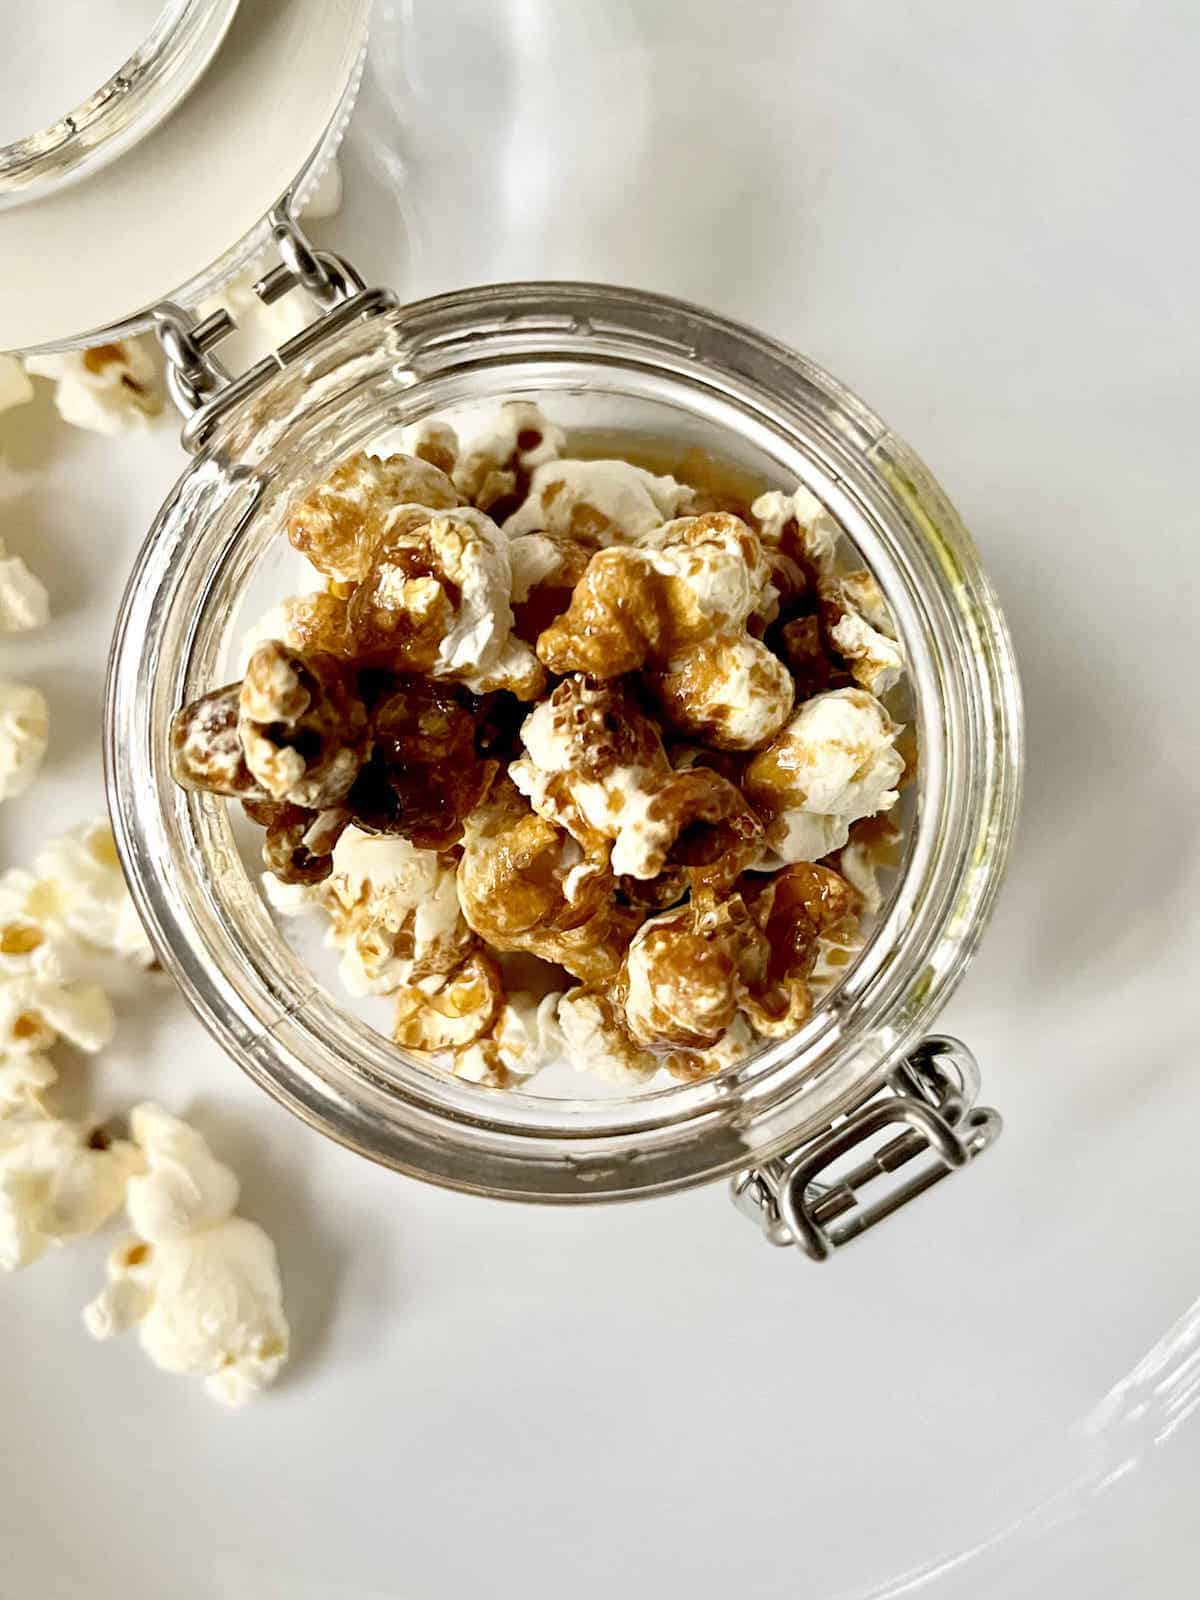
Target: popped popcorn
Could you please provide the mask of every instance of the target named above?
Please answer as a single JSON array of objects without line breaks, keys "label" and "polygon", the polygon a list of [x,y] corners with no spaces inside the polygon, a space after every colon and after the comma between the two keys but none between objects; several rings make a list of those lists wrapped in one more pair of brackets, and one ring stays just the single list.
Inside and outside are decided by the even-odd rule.
[{"label": "popped popcorn", "polygon": [[45,586],[30,570],[21,557],[9,555],[4,540],[0,537],[0,632],[23,632],[45,625],[49,618],[49,600]]},{"label": "popped popcorn", "polygon": [[688,511],[695,493],[669,476],[660,477],[621,460],[581,460],[557,459],[534,467],[522,506],[504,521],[504,531],[511,536],[544,531],[602,548],[618,541],[639,542],[668,520]]},{"label": "popped popcorn", "polygon": [[330,917],[325,943],[343,952],[340,978],[352,995],[389,994],[423,979],[452,972],[460,964],[474,940],[460,911],[455,878],[457,861],[434,851],[418,849],[405,837],[368,834],[351,825],[333,849],[331,874],[318,885],[284,884],[269,873],[263,877],[269,903],[285,917],[318,909]]},{"label": "popped popcorn", "polygon": [[[48,842],[34,857],[33,874],[37,886],[31,892],[30,909],[44,927],[64,930],[82,943],[108,953],[137,969],[145,970],[155,963],[155,954],[129,894],[108,819],[99,819],[82,825]],[[0,918],[3,914],[5,878],[0,878]]]},{"label": "popped popcorn", "polygon": [[568,1060],[577,1070],[594,1073],[611,1082],[633,1084],[645,1082],[656,1075],[660,1064],[658,1058],[643,1048],[632,1036],[621,1013],[609,995],[603,991],[580,987],[564,994],[557,1008],[557,1022],[563,1038]]},{"label": "popped popcorn", "polygon": [[26,792],[36,776],[47,749],[49,730],[49,712],[45,698],[37,688],[7,680],[0,680],[0,800],[12,798]]},{"label": "popped popcorn", "polygon": [[300,655],[271,640],[257,648],[249,661],[239,694],[238,733],[247,768],[267,796],[307,810],[322,810],[344,800],[362,765],[367,737],[367,721],[361,702],[350,692],[338,664],[330,658]]},{"label": "popped popcorn", "polygon": [[502,1006],[491,1033],[458,1050],[455,1055],[453,1069],[456,1076],[491,1087],[503,1088],[522,1083],[555,1059],[566,1047],[557,1016],[562,991],[553,991],[538,999],[524,992],[509,997]]},{"label": "popped popcorn", "polygon": [[21,1050],[0,1055],[0,1119],[23,1113],[43,1114],[44,1109],[40,1096],[57,1082],[58,1072],[48,1058],[39,1052]]},{"label": "popped popcorn", "polygon": [[124,339],[80,351],[25,357],[25,366],[29,373],[56,381],[55,405],[62,418],[73,425],[109,436],[144,427],[163,408],[156,365],[146,346],[139,339]]},{"label": "popped popcorn", "polygon": [[896,787],[905,766],[894,744],[901,730],[878,700],[862,689],[841,689],[810,698],[774,742],[752,759],[745,772],[744,789],[751,802],[768,817],[764,866],[819,859],[846,844],[851,822],[891,808],[899,798]]},{"label": "popped popcorn", "polygon": [[61,1036],[80,1049],[95,1054],[112,1040],[115,1023],[111,1004],[105,990],[96,983],[62,983],[33,974],[9,976],[0,982],[0,1053],[47,1050]]},{"label": "popped popcorn", "polygon": [[[174,763],[181,783],[236,798],[265,831],[266,895],[278,911],[321,910],[349,990],[394,1000],[393,1040],[437,1067],[489,1088],[521,1087],[556,1054],[619,1082],[702,1078],[803,1025],[826,970],[861,947],[863,910],[876,908],[850,829],[894,806],[904,762],[894,747],[901,730],[882,701],[905,666],[894,622],[873,576],[851,566],[837,523],[807,488],[757,495],[748,473],[735,482],[692,452],[680,458],[678,479],[624,461],[583,459],[534,404],[512,401],[478,437],[431,416],[402,429],[402,455],[352,457],[292,503],[288,537],[326,578],[325,588],[284,601],[247,636],[245,677],[178,714]],[[305,723],[304,676],[338,684],[346,714],[327,718],[331,742],[352,727],[353,779],[313,794],[296,787],[323,776],[333,745]],[[351,862],[373,856],[396,881],[386,891]]]},{"label": "popped popcorn", "polygon": [[294,502],[289,513],[287,529],[290,542],[324,575],[338,582],[358,581],[366,576],[383,535],[383,526],[395,506],[419,505],[431,511],[456,507],[462,502],[452,480],[427,462],[401,454],[382,459],[360,452],[339,464],[327,477]]},{"label": "popped popcorn", "polygon": [[677,519],[655,529],[641,547],[616,546],[597,552],[575,590],[568,611],[539,636],[537,651],[544,665],[554,673],[583,672],[606,680],[645,666],[668,667],[677,664],[686,651],[720,633],[740,631],[761,597],[769,576],[759,537],[734,514],[718,512]]},{"label": "popped popcorn", "polygon": [[290,1339],[274,1245],[259,1225],[233,1214],[240,1190],[234,1173],[214,1157],[199,1134],[160,1108],[146,1104],[131,1113],[131,1133],[145,1170],[130,1181],[125,1204],[136,1235],[113,1250],[108,1262],[108,1287],[84,1309],[84,1322],[93,1337],[104,1340],[137,1326],[142,1347],[151,1361],[165,1371],[203,1377],[208,1394],[226,1405],[240,1406],[274,1382],[288,1356]]},{"label": "popped popcorn", "polygon": [[36,1261],[51,1247],[76,1236],[92,1233],[111,1217],[121,1204],[129,1177],[140,1167],[140,1156],[132,1145],[124,1141],[112,1141],[77,1122],[41,1116],[0,1121],[0,1270],[12,1271]]},{"label": "popped popcorn", "polygon": [[491,427],[459,453],[454,470],[454,483],[462,496],[481,509],[502,518],[506,507],[525,495],[531,471],[560,454],[566,439],[562,430],[549,422],[537,405],[527,401],[513,401],[503,404]]}]

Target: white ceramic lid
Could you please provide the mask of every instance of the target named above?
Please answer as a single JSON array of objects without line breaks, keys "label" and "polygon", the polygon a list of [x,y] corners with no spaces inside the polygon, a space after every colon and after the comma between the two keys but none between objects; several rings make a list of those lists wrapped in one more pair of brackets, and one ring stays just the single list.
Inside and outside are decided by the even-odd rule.
[{"label": "white ceramic lid", "polygon": [[96,342],[99,335],[145,326],[150,309],[165,299],[195,300],[265,241],[264,217],[305,172],[321,163],[337,143],[361,70],[370,0],[241,0],[228,31],[206,70],[173,112],[109,165],[41,198],[0,211],[0,350],[27,350]]}]

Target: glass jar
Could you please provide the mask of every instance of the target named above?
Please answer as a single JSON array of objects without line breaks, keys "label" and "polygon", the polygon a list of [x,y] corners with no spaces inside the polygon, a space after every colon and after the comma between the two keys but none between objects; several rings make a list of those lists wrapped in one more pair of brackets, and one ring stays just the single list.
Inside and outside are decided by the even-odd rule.
[{"label": "glass jar", "polygon": [[[167,79],[126,125],[117,117],[40,168],[41,186],[11,182],[0,210],[0,252],[12,270],[0,311],[0,349],[66,349],[156,327],[192,458],[138,555],[112,649],[105,736],[110,805],[126,876],[162,960],[213,1035],[254,1079],[319,1130],[374,1159],[431,1181],[495,1197],[570,1202],[650,1195],[736,1172],[735,1196],[776,1243],[795,1243],[817,1260],[983,1149],[1000,1126],[995,1114],[974,1106],[978,1076],[963,1046],[923,1036],[976,949],[1003,872],[1019,798],[1022,744],[1019,690],[1007,632],[973,546],[929,472],[871,411],[815,365],[764,337],[691,306],[628,290],[582,284],[521,284],[465,291],[401,308],[387,291],[367,290],[343,259],[311,248],[294,217],[340,139],[361,76],[369,0],[293,0],[269,7],[226,0],[167,0],[188,65],[177,69],[178,102],[166,120]],[[905,858],[862,954],[799,1031],[707,1080],[634,1096],[587,1099],[488,1089],[437,1072],[397,1048],[324,989],[272,923],[223,802],[176,788],[167,763],[167,730],[175,708],[223,681],[239,627],[290,589],[282,514],[296,489],[393,428],[517,397],[539,400],[569,429],[623,440],[609,450],[695,449],[774,487],[804,482],[829,508],[881,585],[905,642],[920,763],[907,797]],[[217,356],[232,320],[221,310],[201,321],[188,309],[273,241],[281,259],[257,285],[267,302],[301,284],[321,308],[316,322],[247,372],[232,377]],[[905,1167],[905,1182],[869,1205],[859,1191]]]},{"label": "glass jar", "polygon": [[[932,1146],[940,1173],[987,1143],[996,1120],[968,1109],[970,1069],[922,1075],[956,1137],[948,1141],[920,1111],[880,1112],[879,1090],[905,1100],[897,1073],[957,983],[982,933],[1005,866],[1018,805],[1022,750],[1019,689],[1008,633],[976,552],[948,501],[920,461],[871,411],[817,366],[765,337],[689,305],[633,291],[582,284],[533,283],[468,290],[398,309],[385,295],[346,300],[340,325],[259,373],[241,399],[199,411],[185,434],[198,452],[167,502],[136,562],[113,645],[106,732],[107,769],[116,835],[136,901],[164,961],[213,1035],[253,1079],[319,1130],[374,1159],[433,1182],[508,1199],[578,1202],[655,1194],[752,1168],[748,1197],[774,1236],[797,1236],[796,1201],[829,1199],[809,1163],[798,1193],[775,1158],[825,1138],[820,1165],[859,1143],[837,1120],[857,1106],[863,1139],[903,1122],[894,1165]],[[537,399],[568,428],[620,433],[633,442],[689,445],[782,486],[801,480],[830,508],[881,585],[907,647],[919,762],[903,865],[862,955],[794,1038],[774,1043],[711,1079],[633,1096],[585,1101],[486,1088],[440,1074],[402,1052],[324,990],[275,927],[238,850],[226,802],[177,788],[168,769],[168,727],[173,710],[233,675],[225,669],[250,596],[281,597],[285,507],[298,488],[390,429],[512,397]]]}]

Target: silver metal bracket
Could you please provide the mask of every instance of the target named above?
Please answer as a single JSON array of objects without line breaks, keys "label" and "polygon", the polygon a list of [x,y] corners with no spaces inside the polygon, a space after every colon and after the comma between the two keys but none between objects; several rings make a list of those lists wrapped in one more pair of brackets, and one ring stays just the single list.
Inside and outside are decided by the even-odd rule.
[{"label": "silver metal bracket", "polygon": [[281,260],[253,285],[256,294],[268,306],[295,288],[302,288],[321,306],[323,314],[277,349],[240,375],[231,375],[214,353],[219,343],[237,328],[233,316],[223,307],[201,320],[173,302],[164,302],[153,311],[157,336],[167,357],[167,389],[185,421],[181,442],[192,452],[202,447],[220,418],[279,371],[312,352],[321,343],[349,323],[393,309],[398,302],[389,290],[367,289],[361,277],[343,257],[314,248],[291,213],[287,199],[271,213],[272,235]]},{"label": "silver metal bracket", "polygon": [[[729,1186],[736,1207],[760,1225],[769,1243],[779,1246],[796,1245],[811,1259],[820,1262],[984,1151],[1002,1131],[999,1113],[976,1104],[981,1082],[976,1061],[965,1045],[949,1037],[935,1036],[922,1041],[865,1102],[803,1146],[736,1175]],[[836,1162],[897,1124],[902,1129],[850,1170],[825,1185],[816,1179]],[[872,1203],[862,1203],[860,1192],[873,1182],[894,1173],[919,1157],[929,1157],[918,1170]]]}]

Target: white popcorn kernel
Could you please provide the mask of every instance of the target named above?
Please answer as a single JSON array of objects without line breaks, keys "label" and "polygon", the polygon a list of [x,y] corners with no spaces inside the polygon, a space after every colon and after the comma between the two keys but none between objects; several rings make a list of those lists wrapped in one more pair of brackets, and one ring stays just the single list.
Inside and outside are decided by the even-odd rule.
[{"label": "white popcorn kernel", "polygon": [[12,1271],[34,1262],[51,1246],[98,1229],[120,1206],[129,1176],[136,1171],[141,1159],[133,1146],[121,1140],[108,1144],[92,1140],[85,1126],[63,1120],[39,1117],[0,1122],[0,1270]]},{"label": "white popcorn kernel", "polygon": [[187,1124],[152,1103],[137,1106],[130,1117],[130,1132],[145,1161],[145,1172],[131,1179],[125,1200],[130,1223],[142,1240],[158,1244],[226,1221],[236,1209],[240,1185],[232,1170],[213,1156],[204,1138]]},{"label": "white popcorn kernel", "polygon": [[149,418],[162,410],[162,399],[158,390],[157,367],[147,348],[138,339],[124,339],[81,351],[26,357],[25,365],[30,374],[56,380],[55,405],[65,422],[109,436],[145,427]]},{"label": "white popcorn kernel", "polygon": [[35,1051],[20,1051],[0,1056],[0,1119],[23,1113],[40,1113],[42,1109],[41,1097],[57,1080],[57,1071],[47,1057]]},{"label": "white popcorn kernel", "polygon": [[19,359],[13,355],[0,353],[0,411],[22,404],[28,403],[33,397],[33,387]]},{"label": "white popcorn kernel", "polygon": [[105,991],[97,984],[61,984],[32,976],[18,976],[0,982],[0,1051],[12,1053],[43,1050],[53,1045],[60,1036],[81,1050],[94,1054],[111,1041],[115,1024],[111,1005]]},{"label": "white popcorn kernel", "polygon": [[0,632],[23,632],[45,625],[49,618],[49,600],[46,588],[30,570],[21,557],[8,555],[4,541],[0,537]]},{"label": "white popcorn kernel", "polygon": [[7,680],[0,680],[0,800],[12,798],[24,792],[32,783],[41,765],[48,744],[49,714],[45,698],[37,688]]},{"label": "white popcorn kernel", "polygon": [[159,1368],[170,1373],[203,1377],[207,1393],[227,1406],[240,1407],[274,1382],[289,1354],[290,1332],[282,1307],[282,1291],[275,1248],[266,1233],[255,1223],[236,1216],[211,1228],[153,1245],[133,1238],[117,1248],[109,1258],[109,1286],[83,1310],[84,1324],[95,1339],[102,1341],[136,1326],[144,1353]]},{"label": "white popcorn kernel", "polygon": [[203,1377],[208,1394],[225,1405],[240,1406],[274,1382],[288,1356],[290,1339],[275,1248],[261,1226],[232,1214],[238,1198],[238,1181],[230,1169],[214,1157],[201,1135],[154,1104],[143,1104],[132,1113],[131,1130],[142,1169],[130,1181],[125,1205],[136,1235],[119,1246],[108,1259],[108,1287],[83,1310],[84,1325],[98,1341],[137,1327],[142,1348],[154,1364],[168,1372]]},{"label": "white popcorn kernel", "polygon": [[136,968],[149,968],[156,957],[129,894],[109,822],[101,817],[47,843],[35,858],[33,870],[39,884],[33,907],[43,921],[56,924],[87,945],[114,956]]}]

